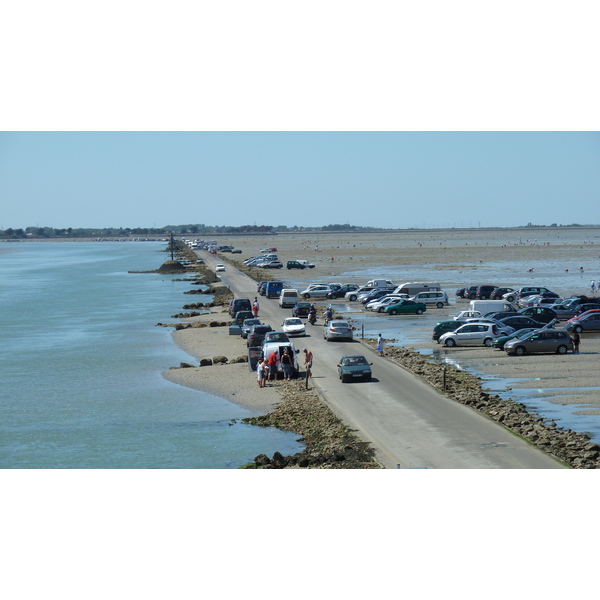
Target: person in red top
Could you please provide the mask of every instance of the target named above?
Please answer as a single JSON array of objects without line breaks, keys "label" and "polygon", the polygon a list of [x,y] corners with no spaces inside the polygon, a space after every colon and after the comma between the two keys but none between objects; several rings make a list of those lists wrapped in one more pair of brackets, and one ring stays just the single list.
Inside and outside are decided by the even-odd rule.
[{"label": "person in red top", "polygon": [[255,297],[254,302],[252,306],[252,311],[255,318],[258,318],[259,308],[259,304],[257,298],[258,297]]},{"label": "person in red top", "polygon": [[269,355],[267,363],[269,370],[269,380],[273,380],[276,378],[277,370],[277,363],[278,359],[277,352],[275,351]]}]

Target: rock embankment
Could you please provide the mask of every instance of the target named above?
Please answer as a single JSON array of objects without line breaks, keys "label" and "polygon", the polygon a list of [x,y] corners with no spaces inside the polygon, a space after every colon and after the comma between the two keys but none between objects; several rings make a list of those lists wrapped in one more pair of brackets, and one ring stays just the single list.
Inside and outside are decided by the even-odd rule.
[{"label": "rock embankment", "polygon": [[[481,379],[452,367],[429,359],[412,350],[390,346],[386,346],[386,356],[390,359],[419,376],[450,398],[480,412],[490,419],[498,423],[537,446],[547,453],[575,468],[600,468],[600,446],[592,442],[590,435],[558,427],[553,420],[543,418],[533,413],[523,404],[501,398],[497,395],[486,392],[483,388]],[[368,339],[365,343],[376,347],[376,340]]]},{"label": "rock embankment", "polygon": [[299,379],[291,382],[277,381],[283,401],[274,410],[263,416],[248,418],[243,421],[251,424],[266,427],[270,426],[300,434],[301,440],[306,446],[304,450],[292,456],[283,456],[278,452],[270,459],[264,454],[257,456],[254,461],[240,468],[330,468],[334,469],[363,468],[373,469],[381,468],[374,458],[374,451],[367,442],[363,442],[352,433],[320,399],[317,393],[310,388],[305,389],[305,380]]}]

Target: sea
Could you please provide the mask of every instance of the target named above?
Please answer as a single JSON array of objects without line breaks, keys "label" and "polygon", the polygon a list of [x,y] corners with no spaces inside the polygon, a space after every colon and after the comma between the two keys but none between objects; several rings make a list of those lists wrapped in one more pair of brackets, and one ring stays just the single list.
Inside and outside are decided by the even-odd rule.
[{"label": "sea", "polygon": [[[171,329],[155,325],[160,322],[173,322],[187,300],[183,292],[192,287],[181,275],[130,272],[157,269],[167,258],[164,242],[38,242],[0,243],[0,469],[235,469],[262,453],[294,454],[303,448],[296,434],[244,424],[239,420],[258,414],[213,395],[174,384],[164,379],[161,372],[193,359],[172,342]],[[211,296],[194,295],[194,302],[209,301]]]}]

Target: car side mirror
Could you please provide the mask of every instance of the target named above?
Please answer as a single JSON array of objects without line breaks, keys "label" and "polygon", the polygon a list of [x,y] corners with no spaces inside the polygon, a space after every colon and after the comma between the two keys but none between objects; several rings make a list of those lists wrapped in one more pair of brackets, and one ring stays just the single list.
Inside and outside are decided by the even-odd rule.
[{"label": "car side mirror", "polygon": [[374,363],[369,363],[370,366],[374,365],[372,364]]},{"label": "car side mirror", "polygon": [[338,364],[335,366],[340,367],[341,367],[341,364]]}]

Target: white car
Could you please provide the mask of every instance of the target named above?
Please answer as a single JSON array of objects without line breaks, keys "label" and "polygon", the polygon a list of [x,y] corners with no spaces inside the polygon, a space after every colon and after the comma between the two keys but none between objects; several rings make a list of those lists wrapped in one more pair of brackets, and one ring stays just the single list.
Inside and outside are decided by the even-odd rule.
[{"label": "white car", "polygon": [[296,317],[291,317],[284,320],[282,326],[282,330],[288,337],[297,336],[306,336],[305,326],[303,322],[300,318]]},{"label": "white car", "polygon": [[368,302],[365,306],[366,309],[375,312],[384,313],[385,309],[390,303],[394,303],[401,299],[406,298],[406,295],[389,295],[379,299]]},{"label": "white car", "polygon": [[467,323],[454,330],[443,334],[439,339],[439,343],[448,347],[472,345],[484,345],[488,347],[492,347],[494,339],[504,334],[497,325],[490,323]]},{"label": "white car", "polygon": [[217,264],[215,270],[215,272],[223,272],[226,270],[224,265],[222,264]]},{"label": "white car", "polygon": [[452,318],[455,320],[461,321],[462,320],[466,320],[470,318],[475,318],[480,317],[482,316],[480,312],[478,311],[463,310],[458,313]]},{"label": "white car", "polygon": [[332,286],[321,284],[311,284],[304,290],[299,293],[304,299],[308,299],[312,297],[319,298],[324,298],[334,290],[330,287]]}]

